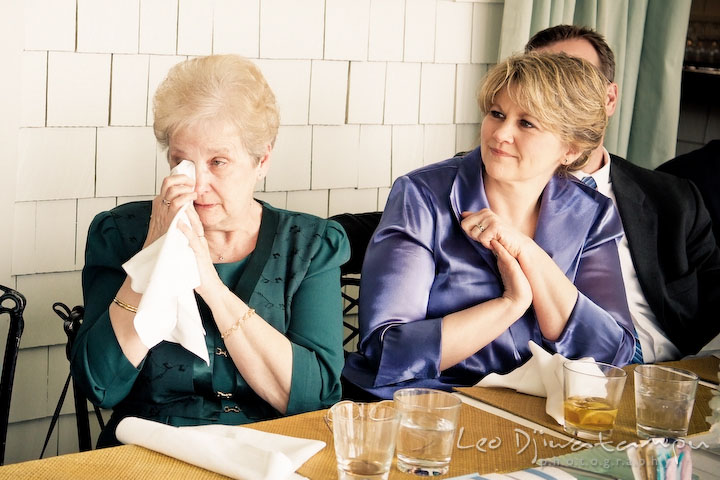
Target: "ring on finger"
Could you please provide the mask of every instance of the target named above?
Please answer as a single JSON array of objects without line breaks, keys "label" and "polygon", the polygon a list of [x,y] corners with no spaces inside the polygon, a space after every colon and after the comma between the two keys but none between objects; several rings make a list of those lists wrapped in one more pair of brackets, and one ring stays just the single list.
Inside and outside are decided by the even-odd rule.
[{"label": "ring on finger", "polygon": [[480,233],[484,232],[486,229],[487,228],[478,223],[473,226],[473,228],[475,228],[479,229]]},{"label": "ring on finger", "polygon": [[197,234],[198,238],[205,238],[205,235],[203,234],[198,234],[198,236]]},{"label": "ring on finger", "polygon": [[164,198],[163,197],[162,202],[164,205],[169,207],[171,204],[171,202]]}]

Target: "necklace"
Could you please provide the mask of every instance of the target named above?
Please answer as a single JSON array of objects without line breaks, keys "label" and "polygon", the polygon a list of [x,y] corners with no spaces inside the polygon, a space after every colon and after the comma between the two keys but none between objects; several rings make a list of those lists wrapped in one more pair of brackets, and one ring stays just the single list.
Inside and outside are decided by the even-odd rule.
[{"label": "necklace", "polygon": [[220,255],[219,253],[218,258],[220,262],[224,261],[224,257],[221,253]]}]

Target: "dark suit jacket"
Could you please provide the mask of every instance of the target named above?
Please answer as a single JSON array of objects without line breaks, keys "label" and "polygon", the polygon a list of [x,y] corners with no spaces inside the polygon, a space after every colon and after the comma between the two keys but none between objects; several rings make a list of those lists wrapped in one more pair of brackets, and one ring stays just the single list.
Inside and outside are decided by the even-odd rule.
[{"label": "dark suit jacket", "polygon": [[712,232],[710,217],[697,188],[689,181],[667,174],[639,167],[619,157],[612,155],[610,176],[618,208],[628,240],[631,255],[641,287],[650,307],[668,337],[678,348],[683,355],[695,354],[720,332],[720,252]]},{"label": "dark suit jacket", "polygon": [[702,196],[711,218],[716,241],[720,242],[720,139],[711,141],[701,148],[676,157],[657,167],[657,170],[669,173],[692,181],[698,188]]}]

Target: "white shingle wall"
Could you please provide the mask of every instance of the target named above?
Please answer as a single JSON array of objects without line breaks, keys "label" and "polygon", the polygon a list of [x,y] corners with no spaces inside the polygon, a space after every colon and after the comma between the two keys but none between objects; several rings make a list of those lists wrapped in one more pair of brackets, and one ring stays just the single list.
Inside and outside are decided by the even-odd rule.
[{"label": "white shingle wall", "polygon": [[176,53],[177,38],[178,4],[177,0],[144,0],[140,2],[139,34],[139,53],[158,54],[163,54],[172,55]]},{"label": "white shingle wall", "polygon": [[149,55],[129,55],[115,54],[112,60],[112,78],[110,120],[110,126],[142,126],[146,124],[148,100]]},{"label": "white shingle wall", "polygon": [[[474,97],[477,84],[496,56],[503,5],[497,1],[409,0],[99,0],[26,0],[16,20],[23,23],[20,73],[18,151],[15,203],[0,208],[14,208],[11,272],[15,287],[27,296],[26,325],[15,385],[6,461],[13,462],[36,458],[67,370],[62,322],[51,310],[52,303],[82,304],[80,281],[87,230],[95,214],[126,202],[153,198],[169,170],[163,149],[156,144],[152,132],[152,95],[170,68],[189,57],[213,53],[239,53],[255,60],[276,94],[282,122],[267,180],[258,184],[256,196],[277,206],[324,216],[383,209],[393,180],[411,170],[476,146],[479,120]],[[69,400],[49,453],[77,450]]]},{"label": "white shingle wall", "polygon": [[177,53],[184,55],[208,55],[212,53],[213,35],[213,3],[206,0],[179,0],[178,19]]},{"label": "white shingle wall", "polygon": [[92,53],[138,53],[139,6],[140,0],[77,0],[77,51]]},{"label": "white shingle wall", "polygon": [[47,52],[43,51],[27,51],[23,53],[21,61],[21,103],[23,106],[21,113],[20,125],[24,127],[45,127],[46,99],[47,73]]},{"label": "white shingle wall", "polygon": [[259,56],[259,26],[260,4],[259,0],[215,0],[213,28],[213,53],[219,54],[228,53],[237,53],[253,59]]},{"label": "white shingle wall", "polygon": [[346,117],[346,107],[349,61],[332,61],[312,60],[309,114],[309,123],[315,125],[341,125],[345,123]]}]

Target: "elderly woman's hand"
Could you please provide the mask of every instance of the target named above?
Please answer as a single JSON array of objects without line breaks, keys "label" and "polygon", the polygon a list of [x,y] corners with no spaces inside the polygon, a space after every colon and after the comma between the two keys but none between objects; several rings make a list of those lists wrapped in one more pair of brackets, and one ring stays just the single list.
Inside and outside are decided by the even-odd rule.
[{"label": "elderly woman's hand", "polygon": [[194,190],[194,181],[189,177],[185,175],[172,175],[165,178],[163,181],[160,193],[152,202],[152,211],[148,233],[144,246],[145,247],[151,244],[160,237],[166,233],[173,219],[183,205],[189,202],[193,202],[197,198],[197,194]]},{"label": "elderly woman's hand", "polygon": [[495,240],[504,247],[511,256],[518,259],[526,246],[532,241],[531,239],[503,220],[488,208],[475,212],[462,212],[463,219],[461,225],[467,235],[479,242],[484,246],[492,251],[497,252],[492,245],[492,240]]},{"label": "elderly woman's hand", "polygon": [[209,303],[209,296],[223,293],[227,288],[219,277],[213,264],[203,226],[197,213],[194,208],[188,208],[186,212],[191,225],[189,226],[182,222],[178,222],[178,227],[185,235],[188,239],[189,245],[195,253],[200,277],[200,285],[195,289],[199,295]]}]

